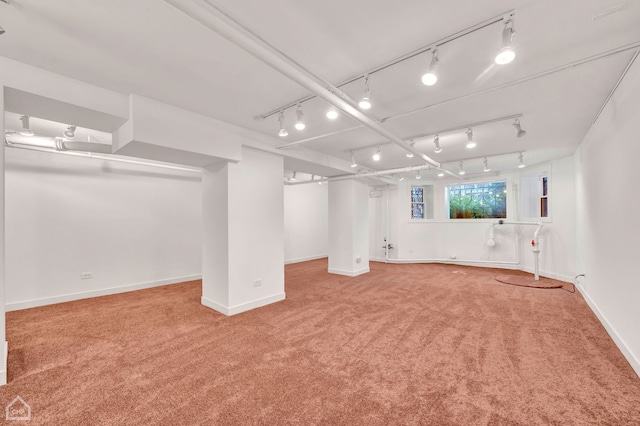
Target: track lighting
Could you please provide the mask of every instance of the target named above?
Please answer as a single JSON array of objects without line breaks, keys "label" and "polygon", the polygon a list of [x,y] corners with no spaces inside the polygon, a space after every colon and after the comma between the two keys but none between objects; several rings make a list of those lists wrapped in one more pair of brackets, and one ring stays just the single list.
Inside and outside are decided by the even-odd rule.
[{"label": "track lighting", "polygon": [[303,119],[304,119],[304,115],[301,104],[298,104],[296,111],[297,120],[294,126],[298,131],[304,130],[306,126]]},{"label": "track lighting", "polygon": [[466,172],[464,170],[463,165],[463,161],[460,161],[459,166],[459,170],[458,174],[460,175],[464,175]]},{"label": "track lighting", "polygon": [[527,132],[524,130],[522,130],[521,125],[519,119],[516,118],[513,124],[517,132],[517,137],[519,138],[525,136]]},{"label": "track lighting", "polygon": [[282,111],[280,111],[278,120],[279,122],[280,127],[279,134],[277,134],[281,137],[285,137],[288,136],[288,131],[285,129],[284,124],[284,112]]},{"label": "track lighting", "polygon": [[476,142],[474,142],[473,137],[473,133],[471,128],[469,128],[466,132],[468,140],[466,147],[470,149],[476,147]]},{"label": "track lighting", "polygon": [[435,153],[439,153],[442,152],[442,149],[439,142],[439,136],[437,133],[434,138],[434,143],[435,147],[434,151]]},{"label": "track lighting", "polygon": [[357,167],[357,162],[356,164],[355,157],[352,149],[350,152],[351,164],[351,166],[349,166],[353,168]]},{"label": "track lighting", "polygon": [[76,125],[69,125],[67,128],[67,130],[63,132],[63,137],[66,139],[73,139],[75,136]]},{"label": "track lighting", "polygon": [[0,35],[4,34],[6,32],[4,28],[0,26]]},{"label": "track lighting", "polygon": [[296,171],[293,171],[292,175],[290,179],[292,181],[297,181],[296,174],[297,174]]},{"label": "track lighting", "polygon": [[444,172],[440,170],[437,176],[440,177],[444,177]]},{"label": "track lighting", "polygon": [[381,157],[381,150],[379,146],[378,145],[376,152],[372,157],[374,161],[379,161]]},{"label": "track lighting", "polygon": [[406,178],[404,176],[400,176],[399,179],[399,181],[402,181]]},{"label": "track lighting", "polygon": [[428,72],[423,75],[421,80],[423,84],[427,86],[431,86],[436,83],[438,78],[436,73],[439,60],[437,54],[437,49],[433,49],[432,58],[430,66]]},{"label": "track lighting", "polygon": [[525,166],[523,159],[523,153],[521,153],[518,155],[519,165],[518,163],[518,168],[524,168]]},{"label": "track lighting", "polygon": [[[410,152],[409,151],[406,155],[406,157],[411,158],[415,157],[414,156],[414,154]],[[415,144],[415,141],[413,139],[411,140],[410,140],[409,144],[412,148]]]},{"label": "track lighting", "polygon": [[417,180],[421,179],[421,177],[420,170],[418,170],[416,174],[415,179],[419,179]]},{"label": "track lighting", "polygon": [[22,129],[19,133],[24,136],[34,136],[34,132],[30,129],[30,117],[26,115],[23,115],[19,118],[22,122]]},{"label": "track lighting", "polygon": [[491,170],[488,164],[488,159],[486,156],[483,161],[484,167],[483,171],[485,172],[489,172]]},{"label": "track lighting", "polygon": [[365,89],[364,94],[358,105],[362,109],[367,110],[371,108],[370,95],[369,74],[365,75]]},{"label": "track lighting", "polygon": [[336,109],[332,108],[327,111],[326,116],[328,119],[333,120],[337,119],[338,115],[338,113]]},{"label": "track lighting", "polygon": [[512,62],[515,57],[515,53],[511,46],[513,37],[515,33],[513,29],[513,22],[510,16],[504,23],[504,27],[502,33],[502,44],[500,52],[496,55],[495,60],[496,64],[503,65]]}]

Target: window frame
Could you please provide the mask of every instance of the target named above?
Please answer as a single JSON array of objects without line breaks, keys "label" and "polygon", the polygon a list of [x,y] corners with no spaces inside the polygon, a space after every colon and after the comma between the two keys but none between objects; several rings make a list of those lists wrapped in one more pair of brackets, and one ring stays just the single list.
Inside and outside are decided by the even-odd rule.
[{"label": "window frame", "polygon": [[[509,179],[505,177],[500,179],[481,180],[458,183],[455,182],[446,184],[444,187],[444,204],[443,208],[444,212],[444,217],[446,221],[480,221],[491,222],[502,219],[503,220],[509,218],[510,209],[509,206],[512,195],[509,189]],[[451,217],[451,211],[450,188],[455,186],[487,184],[491,184],[494,183],[504,183],[505,205],[505,216],[503,217],[464,218]]]},{"label": "window frame", "polygon": [[[409,206],[408,219],[409,223],[421,223],[435,220],[434,219],[434,207],[435,203],[434,196],[435,186],[431,183],[426,183],[410,182],[408,186],[408,191],[407,191],[409,202]],[[412,199],[412,188],[423,188],[423,199],[422,203],[414,203]],[[423,207],[424,218],[413,218],[412,216],[414,204],[423,204],[424,208]],[[431,188],[428,190],[425,188]]]}]

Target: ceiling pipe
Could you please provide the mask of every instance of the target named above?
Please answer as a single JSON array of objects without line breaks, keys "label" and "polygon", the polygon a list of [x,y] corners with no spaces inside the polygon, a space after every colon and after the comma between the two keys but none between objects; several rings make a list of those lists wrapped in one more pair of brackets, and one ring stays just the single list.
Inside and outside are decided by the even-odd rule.
[{"label": "ceiling pipe", "polygon": [[400,138],[383,127],[380,123],[357,109],[351,101],[345,99],[341,91],[330,83],[318,77],[241,24],[227,14],[211,0],[164,0],[164,1],[195,21],[215,32],[281,73],[327,102],[382,136],[436,168],[440,168],[440,164],[428,156],[409,146]]},{"label": "ceiling pipe", "polygon": [[[377,177],[400,173],[423,170],[437,169],[430,165],[422,165],[420,166],[410,166],[392,169],[384,170],[345,175],[338,176],[321,179],[322,182],[328,182],[362,178]],[[288,185],[295,185],[313,183],[319,182],[319,180],[304,180],[306,181],[290,182],[284,182]]]}]

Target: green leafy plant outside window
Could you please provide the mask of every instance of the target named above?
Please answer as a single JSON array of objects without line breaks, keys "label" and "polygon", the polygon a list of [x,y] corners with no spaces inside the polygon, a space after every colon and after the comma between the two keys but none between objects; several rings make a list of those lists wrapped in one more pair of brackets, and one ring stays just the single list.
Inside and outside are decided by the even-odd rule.
[{"label": "green leafy plant outside window", "polygon": [[452,185],[447,188],[449,199],[449,215],[450,219],[475,219],[498,218],[506,218],[507,193],[505,180],[496,182],[490,182],[470,184]]}]

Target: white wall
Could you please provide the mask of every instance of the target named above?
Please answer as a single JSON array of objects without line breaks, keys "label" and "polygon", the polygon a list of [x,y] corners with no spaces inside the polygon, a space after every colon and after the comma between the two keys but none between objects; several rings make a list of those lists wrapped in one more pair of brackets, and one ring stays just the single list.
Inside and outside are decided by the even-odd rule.
[{"label": "white wall", "polygon": [[[545,276],[573,283],[576,273],[575,253],[576,239],[576,217],[575,174],[574,157],[570,156],[554,161],[550,164],[531,168],[531,170],[523,171],[521,175],[534,174],[544,171],[549,172],[549,209],[550,219],[530,219],[523,216],[523,220],[543,221],[544,225],[539,236],[539,246],[541,250],[539,257],[541,274]],[[524,227],[522,235],[522,255],[521,269],[534,273],[534,257],[531,251],[530,243],[533,237],[534,227]]]},{"label": "white wall", "polygon": [[640,229],[634,215],[640,211],[640,199],[636,193],[634,184],[640,150],[640,141],[638,137],[638,118],[640,114],[640,60],[636,60],[595,124],[590,130],[575,155],[577,211],[577,246],[578,272],[587,274],[581,285],[583,294],[636,371],[640,376],[640,288],[638,276]]},{"label": "white wall", "polygon": [[[389,259],[394,262],[433,261],[454,262],[472,265],[521,269],[533,272],[534,259],[530,244],[535,227],[506,225],[495,227],[496,246],[492,248],[486,245],[492,220],[449,220],[445,197],[446,186],[459,181],[449,180],[427,181],[404,180],[396,187],[389,187],[389,229],[385,222],[386,191],[381,199],[370,199],[371,217],[370,231],[379,241],[370,244],[371,257],[377,259],[384,256],[382,237],[388,234],[390,243],[395,247],[389,253]],[[514,184],[519,185],[521,175],[544,169],[552,171],[550,197],[553,217],[546,221],[540,236],[540,267],[542,275],[565,280],[571,282],[575,274],[574,247],[575,232],[574,227],[575,210],[574,203],[574,170],[572,158],[565,158],[544,166],[519,173],[514,172],[488,178],[483,180],[507,179],[508,197],[507,215],[509,220],[521,220],[518,202],[520,194],[514,190]],[[410,220],[410,186],[434,184],[433,220]]]},{"label": "white wall", "polygon": [[[13,310],[197,278],[201,275],[201,183],[199,174],[151,167],[7,148],[6,154],[6,310]],[[93,272],[93,279],[81,279],[82,272]]]},{"label": "white wall", "polygon": [[325,257],[328,255],[328,185],[310,184],[290,185],[284,187],[284,243],[285,263],[293,263]]}]

